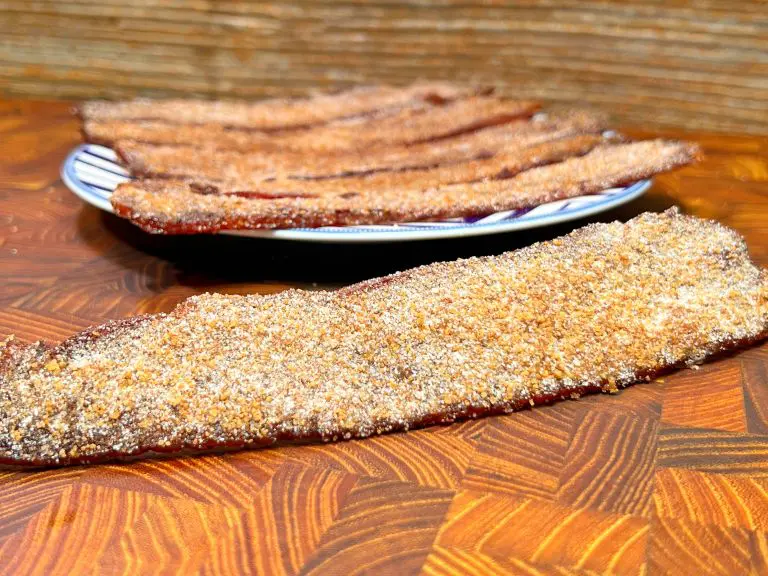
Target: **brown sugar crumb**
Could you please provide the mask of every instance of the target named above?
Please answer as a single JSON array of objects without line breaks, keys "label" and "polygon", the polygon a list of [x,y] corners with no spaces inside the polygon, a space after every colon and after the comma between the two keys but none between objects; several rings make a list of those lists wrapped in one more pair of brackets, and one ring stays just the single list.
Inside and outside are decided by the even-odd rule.
[{"label": "brown sugar crumb", "polygon": [[181,451],[258,446],[282,440],[323,440],[359,437],[514,410],[603,390],[612,392],[676,366],[698,364],[709,355],[768,337],[768,280],[765,272],[751,262],[744,242],[736,233],[718,224],[670,212],[642,215],[627,223],[593,224],[562,238],[498,256],[439,263],[329,292],[286,291],[276,295],[231,296],[208,294],[187,299],[171,313],[112,322],[77,335],[54,349],[7,340],[0,350],[0,464],[55,465],[98,461],[156,451]]},{"label": "brown sugar crumb", "polygon": [[45,369],[52,373],[58,373],[61,369],[59,364],[56,359],[53,359],[45,364]]}]

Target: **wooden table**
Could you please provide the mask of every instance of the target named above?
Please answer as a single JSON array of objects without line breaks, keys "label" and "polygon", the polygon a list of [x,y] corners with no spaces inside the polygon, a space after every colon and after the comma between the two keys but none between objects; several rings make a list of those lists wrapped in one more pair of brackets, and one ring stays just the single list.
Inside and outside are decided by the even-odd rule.
[{"label": "wooden table", "polygon": [[[768,344],[610,396],[594,396],[512,415],[360,441],[37,472],[2,472],[0,479],[0,572],[28,574],[126,573],[403,574],[727,574],[768,573]],[[59,340],[92,323],[131,314],[169,310],[184,297],[206,291],[269,293],[291,287],[332,287],[434,260],[500,252],[565,232],[568,228],[457,241],[364,247],[319,246],[222,237],[152,238],[127,223],[83,204],[59,181],[58,168],[68,150],[79,141],[78,127],[64,103],[0,102],[0,336],[12,333],[25,340]],[[709,157],[701,165],[658,178],[649,195],[599,219],[623,218],[676,204],[692,214],[715,218],[743,232],[757,261],[768,265],[768,139],[687,134],[702,144]]]}]

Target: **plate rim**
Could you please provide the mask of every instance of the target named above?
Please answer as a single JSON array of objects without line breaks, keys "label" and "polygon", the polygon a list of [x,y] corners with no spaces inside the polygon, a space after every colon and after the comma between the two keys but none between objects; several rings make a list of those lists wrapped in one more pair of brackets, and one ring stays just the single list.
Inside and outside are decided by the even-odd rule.
[{"label": "plate rim", "polygon": [[[652,178],[637,181],[625,187],[618,193],[606,196],[604,200],[566,211],[533,216],[517,220],[482,223],[458,223],[454,226],[417,228],[418,223],[408,223],[408,228],[383,230],[361,227],[330,227],[323,229],[302,228],[275,230],[221,230],[217,234],[241,237],[329,243],[373,243],[462,238],[518,231],[548,226],[583,218],[623,205],[643,195],[652,186]],[[61,166],[60,173],[63,183],[78,197],[85,202],[106,212],[114,214],[109,198],[88,190],[88,185],[77,177],[74,164],[82,152],[98,148],[114,154],[112,149],[99,145],[83,143],[71,149]],[[575,200],[596,194],[578,197],[564,198],[550,203]],[[397,228],[397,224],[389,226]]]}]

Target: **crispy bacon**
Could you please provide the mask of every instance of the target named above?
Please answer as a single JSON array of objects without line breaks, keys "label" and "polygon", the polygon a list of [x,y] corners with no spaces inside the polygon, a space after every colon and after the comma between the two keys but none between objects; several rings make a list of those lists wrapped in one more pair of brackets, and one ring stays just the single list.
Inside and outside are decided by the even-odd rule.
[{"label": "crispy bacon", "polygon": [[417,83],[403,88],[387,86],[363,86],[328,94],[316,94],[306,98],[264,100],[256,102],[228,101],[210,101],[186,99],[120,101],[122,102],[92,101],[82,104],[77,111],[93,127],[94,137],[112,142],[115,138],[100,128],[98,123],[119,121],[142,122],[152,121],[169,125],[219,125],[225,128],[268,131],[303,128],[335,120],[398,110],[402,108],[435,106],[474,94],[488,94],[491,90],[486,87],[465,87],[436,83]]},{"label": "crispy bacon", "polygon": [[354,194],[361,190],[371,192],[393,190],[425,190],[446,184],[478,182],[483,180],[509,178],[521,171],[585,154],[596,147],[616,140],[593,134],[585,134],[535,145],[516,148],[509,147],[493,156],[465,162],[409,170],[387,171],[341,177],[260,179],[214,180],[193,180],[145,179],[141,181],[142,186],[160,193],[174,185],[188,185],[191,190],[201,194],[218,194],[265,198],[278,197],[303,197],[334,196]]},{"label": "crispy bacon", "polygon": [[496,211],[529,208],[548,201],[596,192],[683,165],[696,158],[695,147],[667,141],[619,145],[620,136],[598,136],[606,127],[606,118],[584,111],[559,111],[538,115],[536,102],[496,98],[478,89],[420,84],[405,88],[365,88],[300,100],[250,103],[159,102],[156,106],[143,102],[85,105],[85,134],[93,140],[113,143],[118,155],[138,181],[122,184],[111,197],[114,211],[148,231],[168,234],[209,233],[224,230],[264,229],[388,223],[488,215]]},{"label": "crispy bacon", "polygon": [[[535,206],[558,199],[593,193],[648,177],[656,173],[690,163],[697,153],[695,145],[656,140],[624,144],[608,144],[597,148],[583,156],[570,158],[561,162],[524,171],[511,178],[419,187],[348,187],[341,184],[337,190],[330,188],[306,197],[313,190],[310,185],[303,189],[297,184],[290,188],[299,195],[279,194],[274,199],[248,198],[242,189],[230,189],[241,194],[202,194],[187,182],[174,181],[130,182],[119,186],[111,200],[116,213],[131,220],[147,232],[173,234],[212,232],[223,230],[285,228],[432,220],[460,216],[467,217]],[[536,154],[526,158],[525,152],[486,162],[497,174],[507,166],[514,172],[536,163]],[[542,155],[563,153],[556,144],[547,146]],[[462,169],[472,171],[483,162]]]},{"label": "crispy bacon", "polygon": [[420,168],[431,168],[488,157],[504,150],[511,151],[573,135],[595,133],[606,128],[605,117],[581,111],[568,111],[532,121],[522,120],[445,139],[409,145],[373,147],[362,152],[338,151],[332,154],[312,154],[281,150],[261,150],[257,153],[218,149],[203,144],[199,146],[160,146],[122,140],[116,146],[116,150],[134,175],[145,177],[179,178],[199,180],[228,180],[246,184],[277,177],[314,178],[335,177]]},{"label": "crispy bacon", "polygon": [[0,347],[0,464],[46,466],[96,462],[122,457],[252,447],[283,441],[333,440],[366,436],[514,410],[597,391],[612,392],[678,366],[698,363],[713,354],[768,337],[768,275],[750,261],[744,242],[736,233],[715,223],[670,212],[642,215],[628,223],[590,225],[562,238],[498,256],[435,264],[331,292],[288,291],[270,296],[203,295],[191,298],[169,313],[105,324],[74,336],[58,346],[24,345],[8,338]]},{"label": "crispy bacon", "polygon": [[276,132],[268,132],[238,129],[216,123],[176,125],[161,121],[84,120],[83,131],[88,141],[109,145],[125,140],[156,144],[183,145],[199,143],[209,148],[234,149],[250,153],[283,151],[335,153],[339,151],[364,149],[372,146],[409,144],[453,136],[500,124],[531,115],[537,107],[536,103],[504,100],[487,97],[469,97],[438,106],[413,106],[354,117],[325,124],[314,125],[307,129]]}]

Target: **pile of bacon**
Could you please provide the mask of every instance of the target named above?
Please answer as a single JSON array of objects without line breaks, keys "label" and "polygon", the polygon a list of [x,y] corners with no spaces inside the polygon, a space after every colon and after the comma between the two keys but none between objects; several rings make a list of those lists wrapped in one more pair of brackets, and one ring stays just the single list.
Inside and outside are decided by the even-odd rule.
[{"label": "pile of bacon", "polygon": [[113,147],[136,180],[120,185],[111,198],[115,212],[150,232],[177,234],[239,229],[265,229],[389,223],[481,216],[504,210],[528,208],[559,199],[593,193],[641,179],[691,162],[698,151],[690,144],[658,140],[631,143],[611,133],[603,116],[579,110],[539,113],[539,103],[496,97],[491,90],[420,83],[403,88],[382,86],[358,88],[299,99],[280,99],[252,103],[179,100],[84,103],[79,110],[86,140]]}]

